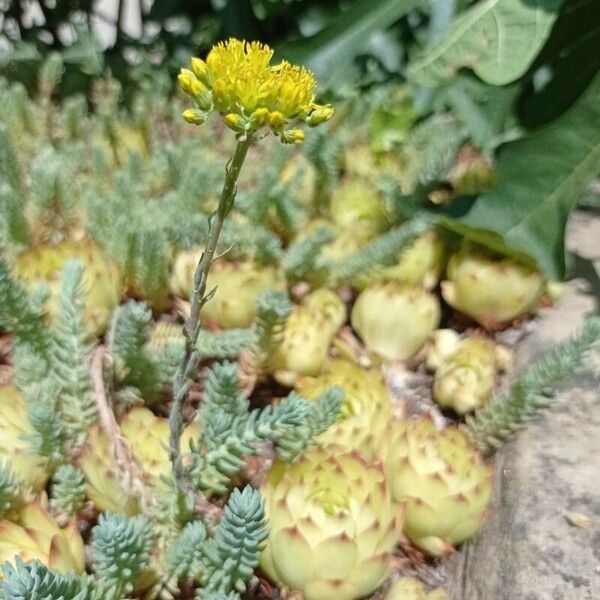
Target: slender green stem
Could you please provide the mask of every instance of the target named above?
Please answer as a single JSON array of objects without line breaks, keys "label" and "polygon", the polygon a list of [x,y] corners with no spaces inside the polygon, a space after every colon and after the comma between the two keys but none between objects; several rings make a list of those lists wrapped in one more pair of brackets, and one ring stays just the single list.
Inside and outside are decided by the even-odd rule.
[{"label": "slender green stem", "polygon": [[225,220],[234,205],[238,178],[249,148],[254,140],[251,135],[239,140],[233,157],[226,169],[224,184],[217,209],[210,217],[207,244],[195,271],[193,288],[190,299],[190,315],[184,327],[185,341],[185,352],[174,378],[173,391],[173,401],[171,406],[169,419],[170,429],[170,452],[173,470],[179,489],[183,493],[186,489],[186,477],[183,467],[180,443],[183,426],[182,410],[191,384],[191,380],[198,361],[197,341],[201,327],[201,318],[200,313],[203,305],[211,297],[206,292],[207,278],[216,250],[220,234]]}]

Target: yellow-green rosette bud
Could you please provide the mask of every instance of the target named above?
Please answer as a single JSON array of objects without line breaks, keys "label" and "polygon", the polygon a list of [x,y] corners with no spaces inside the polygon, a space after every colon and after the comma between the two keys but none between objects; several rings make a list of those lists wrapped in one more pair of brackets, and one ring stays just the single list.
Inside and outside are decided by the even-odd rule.
[{"label": "yellow-green rosette bud", "polygon": [[317,376],[325,364],[332,341],[346,319],[346,310],[344,305],[337,295],[329,290],[318,290],[305,297],[300,305],[295,306],[292,313],[286,322],[281,343],[273,355],[270,366],[275,378],[284,385],[293,385],[299,376]]},{"label": "yellow-green rosette bud", "polygon": [[440,406],[447,408],[451,408],[460,414],[465,414],[487,403],[494,388],[498,369],[503,366],[498,362],[499,357],[494,343],[483,338],[470,338],[460,342],[455,351],[442,361],[435,373],[433,388],[433,396]]},{"label": "yellow-green rosette bud", "polygon": [[468,315],[489,330],[495,330],[509,323],[514,319],[535,309],[544,291],[545,283],[543,276],[538,272],[511,259],[493,254],[466,241],[461,250],[450,259],[447,271],[447,280],[442,282],[442,296],[453,308]]},{"label": "yellow-green rosette bud", "polygon": [[456,352],[461,340],[460,335],[455,331],[451,329],[438,329],[432,333],[428,342],[425,365],[429,371],[436,371],[450,356]]},{"label": "yellow-green rosette bud", "polygon": [[444,245],[438,233],[432,229],[424,233],[402,251],[396,264],[385,267],[376,268],[366,274],[362,274],[353,282],[358,289],[362,289],[369,283],[375,281],[397,281],[406,285],[422,287],[427,290],[432,290],[438,283],[445,264],[445,250]]},{"label": "yellow-green rosette bud", "polygon": [[422,582],[412,577],[403,577],[394,582],[385,596],[385,600],[428,600],[426,590]]},{"label": "yellow-green rosette bud", "polygon": [[38,246],[20,255],[15,266],[16,274],[31,291],[44,282],[48,285],[50,296],[46,306],[50,317],[54,318],[56,314],[61,282],[60,274],[66,262],[70,259],[76,259],[84,263],[83,286],[85,293],[85,324],[94,334],[102,334],[105,330],[112,312],[119,302],[123,291],[123,283],[122,276],[116,264],[110,259],[90,240],[78,240]]},{"label": "yellow-green rosette bud", "polygon": [[454,426],[438,432],[431,418],[423,417],[417,420],[396,421],[388,463],[388,473],[394,499],[405,506],[405,517],[404,532],[413,543],[430,555],[439,556],[452,552],[455,546],[474,535],[483,524],[492,488],[492,470],[484,463],[464,432]]},{"label": "yellow-green rosette bud", "polygon": [[448,600],[445,591],[441,588],[436,588],[428,593],[423,583],[412,577],[402,577],[394,582],[385,596],[385,600]]},{"label": "yellow-green rosette bud", "polygon": [[377,283],[366,288],[358,297],[352,310],[351,319],[352,325],[363,341],[368,349],[389,360],[405,360],[414,355],[425,342],[430,334],[438,325],[440,317],[440,307],[436,296],[422,289],[406,287],[393,282],[383,284]]},{"label": "yellow-green rosette bud", "polygon": [[50,472],[48,459],[31,451],[30,444],[26,438],[34,435],[35,431],[27,416],[27,404],[15,386],[0,386],[0,463],[9,465],[12,472],[18,480],[37,493],[45,488]]},{"label": "yellow-green rosette bud", "polygon": [[[203,306],[202,313],[204,318],[213,321],[222,328],[248,328],[254,321],[257,311],[256,301],[260,292],[267,289],[283,289],[284,282],[275,267],[270,265],[261,265],[253,261],[232,262],[218,259],[212,266],[207,281],[208,289],[217,288],[214,296]],[[187,298],[192,285],[196,267],[203,252],[203,247],[195,247],[188,250],[183,250],[176,254],[169,283],[170,291],[179,298]]]},{"label": "yellow-green rosette bud", "polygon": [[300,377],[296,383],[296,390],[304,397],[316,400],[328,387],[339,386],[344,390],[344,399],[337,422],[317,438],[316,442],[322,445],[334,444],[350,450],[358,449],[367,460],[386,460],[389,440],[389,424],[392,417],[391,399],[379,368],[366,369],[346,359],[336,358],[328,361],[319,377]]},{"label": "yellow-green rosette bud", "polygon": [[0,520],[0,560],[3,564],[6,560],[14,564],[15,557],[19,556],[25,562],[38,560],[50,568],[58,571],[63,574],[72,573],[83,573],[85,569],[84,543],[78,528],[76,520],[72,519],[66,528],[61,528],[56,521],[48,511],[45,502],[39,501],[27,504],[20,509],[17,521]]},{"label": "yellow-green rosette bud", "polygon": [[393,503],[382,464],[367,462],[358,451],[349,452],[339,446],[313,447],[297,462],[288,466],[276,463],[261,488],[269,523],[269,537],[260,561],[261,567],[274,582],[301,591],[305,600],[357,600],[372,594],[388,575],[392,551],[398,540],[403,511]]}]

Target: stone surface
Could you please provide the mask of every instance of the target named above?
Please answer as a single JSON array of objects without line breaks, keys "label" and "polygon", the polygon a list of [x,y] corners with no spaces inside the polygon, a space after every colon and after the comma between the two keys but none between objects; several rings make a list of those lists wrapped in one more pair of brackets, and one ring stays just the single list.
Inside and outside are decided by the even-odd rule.
[{"label": "stone surface", "polygon": [[[455,600],[600,600],[600,352],[596,352],[587,362],[585,370],[566,386],[550,410],[496,455],[496,490],[488,524],[481,534],[456,554],[450,566],[450,599]],[[600,218],[590,213],[577,213],[571,223],[570,245],[575,255],[572,264],[575,278],[569,283],[565,294],[556,307],[542,311],[532,334],[523,341],[518,350],[517,365],[522,367],[574,331],[585,315],[598,312],[600,256]],[[566,516],[572,513],[581,513],[593,519],[591,529],[583,529],[570,524]]]}]

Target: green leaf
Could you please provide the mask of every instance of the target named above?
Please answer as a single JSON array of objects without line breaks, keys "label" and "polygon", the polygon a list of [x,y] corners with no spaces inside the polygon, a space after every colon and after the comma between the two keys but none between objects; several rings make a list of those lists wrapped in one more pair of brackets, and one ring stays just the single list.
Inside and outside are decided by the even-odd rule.
[{"label": "green leaf", "polygon": [[561,12],[546,45],[534,64],[534,69],[538,70],[537,74],[550,78],[541,85],[535,85],[535,76],[533,90],[522,98],[519,108],[519,115],[527,127],[536,127],[555,119],[569,108],[584,91],[600,68],[600,3],[596,0],[579,0],[566,3]]},{"label": "green leaf", "polygon": [[418,59],[408,68],[408,76],[424,85],[433,86],[451,77],[462,67],[471,67],[482,80],[494,85],[504,85],[516,80],[526,72],[547,38],[557,15],[556,11],[563,0],[483,0],[461,14],[439,42],[425,51],[424,55]]},{"label": "green leaf", "polygon": [[600,76],[597,76],[581,98],[573,107],[550,126],[525,139],[507,144],[502,148],[498,162],[500,183],[494,190],[477,198],[465,215],[455,218],[446,218],[444,222],[452,229],[494,249],[531,257],[531,262],[552,279],[562,279],[565,274],[565,259],[564,238],[567,219],[583,188],[600,170],[600,128],[594,125],[600,122]]},{"label": "green leaf", "polygon": [[412,10],[422,5],[422,0],[359,0],[330,25],[308,38],[287,43],[279,47],[280,54],[289,60],[303,64],[312,69],[320,82],[332,86],[352,79],[355,74],[355,57],[366,51],[373,33],[387,28]]}]

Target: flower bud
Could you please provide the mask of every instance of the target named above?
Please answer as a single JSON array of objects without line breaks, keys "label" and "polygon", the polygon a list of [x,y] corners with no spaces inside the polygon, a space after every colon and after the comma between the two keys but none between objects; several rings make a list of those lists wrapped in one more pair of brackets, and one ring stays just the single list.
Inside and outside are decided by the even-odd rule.
[{"label": "flower bud", "polygon": [[305,133],[300,129],[296,128],[296,129],[287,130],[283,132],[282,137],[282,142],[290,144],[300,144],[304,141],[305,137]]},{"label": "flower bud", "polygon": [[205,113],[198,109],[188,109],[182,112],[182,116],[185,121],[191,124],[197,125],[201,125],[205,122],[207,117]]},{"label": "flower bud", "polygon": [[334,109],[329,105],[315,105],[315,108],[306,119],[306,123],[311,127],[314,127],[328,120],[332,117],[334,113]]},{"label": "flower bud", "polygon": [[245,129],[246,120],[240,115],[234,113],[230,113],[225,116],[225,121],[228,127],[234,131],[240,133],[244,131]]},{"label": "flower bud", "polygon": [[195,57],[191,57],[191,68],[193,72],[199,80],[203,83],[208,86],[209,85],[208,76],[208,71],[206,63],[202,59]]},{"label": "flower bud", "polygon": [[251,114],[249,122],[250,126],[254,131],[265,125],[269,120],[269,113],[268,109],[264,108],[258,108]]},{"label": "flower bud", "polygon": [[274,132],[278,133],[282,130],[285,125],[285,118],[283,114],[279,111],[275,111],[270,114],[269,121],[271,127]]},{"label": "flower bud", "polygon": [[213,83],[212,90],[212,95],[214,104],[217,109],[220,113],[227,113],[231,105],[231,98],[226,83],[223,81],[218,79]]},{"label": "flower bud", "polygon": [[182,90],[187,94],[191,96],[194,96],[193,90],[194,84],[197,80],[193,73],[188,69],[182,68],[178,76],[178,82]]}]

